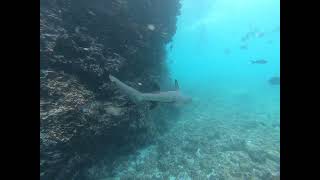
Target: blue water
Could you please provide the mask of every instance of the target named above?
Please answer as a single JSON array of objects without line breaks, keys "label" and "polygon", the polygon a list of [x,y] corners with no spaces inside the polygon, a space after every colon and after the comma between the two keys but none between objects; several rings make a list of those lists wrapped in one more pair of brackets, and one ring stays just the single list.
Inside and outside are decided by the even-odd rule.
[{"label": "blue water", "polygon": [[[250,91],[252,95],[257,94],[257,100],[269,99],[272,96],[279,96],[279,88],[274,88],[265,82],[272,76],[279,76],[280,72],[280,35],[279,31],[273,33],[273,30],[280,26],[280,4],[278,0],[210,0],[201,0],[197,1],[191,0],[183,0],[182,5],[181,16],[178,18],[177,31],[172,43],[172,51],[168,50],[168,59],[172,77],[178,79],[186,91],[190,91],[198,96],[205,95],[204,98],[215,93],[215,90],[225,91],[227,97],[229,91],[242,88]],[[266,34],[262,37],[253,37],[246,43],[241,43],[241,38],[253,28],[260,30]],[[269,63],[265,65],[251,65],[249,61],[257,59],[266,59]],[[240,49],[241,44],[247,44],[248,49],[244,50]],[[226,54],[224,49],[229,49],[230,53]],[[267,41],[272,41],[270,45]]]},{"label": "blue water", "polygon": [[[280,172],[280,85],[272,85],[267,81],[274,76],[280,76],[280,0],[181,0],[182,5],[181,14],[178,18],[177,30],[172,42],[167,47],[167,63],[171,78],[179,81],[181,91],[193,97],[193,103],[181,109],[181,116],[170,119],[171,126],[167,132],[159,137],[156,143],[149,146],[130,156],[125,160],[115,164],[115,169],[111,179],[168,179],[172,180],[203,179],[278,179]],[[265,59],[268,64],[251,64],[252,60]],[[250,31],[255,32],[243,43],[242,38]],[[245,45],[248,49],[241,49]]]}]

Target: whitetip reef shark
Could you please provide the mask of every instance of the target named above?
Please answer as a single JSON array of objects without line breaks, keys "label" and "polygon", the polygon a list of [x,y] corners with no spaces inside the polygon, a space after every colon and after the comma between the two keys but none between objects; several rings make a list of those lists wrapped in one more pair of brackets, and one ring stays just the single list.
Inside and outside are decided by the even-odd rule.
[{"label": "whitetip reef shark", "polygon": [[179,81],[175,80],[175,90],[171,91],[158,92],[146,93],[139,92],[139,91],[125,84],[115,77],[111,75],[109,75],[109,77],[110,81],[115,83],[118,88],[124,93],[132,100],[136,103],[145,102],[150,102],[152,103],[150,107],[150,109],[152,109],[156,106],[158,102],[163,103],[171,103],[177,106],[190,103],[192,100],[192,98],[184,95],[180,92],[178,82]]}]

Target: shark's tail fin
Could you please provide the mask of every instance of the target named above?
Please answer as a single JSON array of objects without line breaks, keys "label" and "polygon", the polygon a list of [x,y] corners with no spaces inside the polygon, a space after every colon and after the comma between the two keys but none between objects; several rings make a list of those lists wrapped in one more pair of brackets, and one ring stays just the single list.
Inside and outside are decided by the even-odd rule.
[{"label": "shark's tail fin", "polygon": [[128,95],[130,99],[137,103],[141,102],[142,100],[143,102],[143,97],[142,93],[135,89],[129,86],[122,82],[118,79],[115,77],[111,75],[109,75],[109,77],[110,81],[115,83],[119,89],[127,95]]},{"label": "shark's tail fin", "polygon": [[175,80],[175,90],[179,90],[179,85],[177,80]]}]

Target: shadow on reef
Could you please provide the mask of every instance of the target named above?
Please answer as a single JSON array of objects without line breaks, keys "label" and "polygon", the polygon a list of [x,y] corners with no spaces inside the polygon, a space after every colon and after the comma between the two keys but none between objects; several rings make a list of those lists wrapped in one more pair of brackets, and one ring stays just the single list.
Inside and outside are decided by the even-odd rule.
[{"label": "shadow on reef", "polygon": [[169,43],[176,30],[176,17],[179,13],[180,5],[178,0],[157,0],[153,1],[145,0],[137,1],[115,0],[40,0],[40,175],[41,179],[80,179],[85,169],[98,162],[101,157],[110,154],[110,157],[116,158],[118,153],[126,153],[151,142],[153,138],[165,129],[167,120],[163,113],[156,115],[157,119],[152,119],[152,113],[149,109],[150,104],[137,105],[133,104],[114,87],[108,78],[108,74],[115,74],[129,85],[142,91],[151,91],[149,86],[140,87],[138,83],[150,84],[155,83],[159,84],[162,78],[166,79],[168,75],[165,65],[165,44]]}]

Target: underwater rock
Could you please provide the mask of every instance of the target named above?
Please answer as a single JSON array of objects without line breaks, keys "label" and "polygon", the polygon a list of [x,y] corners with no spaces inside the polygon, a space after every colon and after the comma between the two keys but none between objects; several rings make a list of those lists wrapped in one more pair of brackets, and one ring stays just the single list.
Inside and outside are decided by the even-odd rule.
[{"label": "underwater rock", "polygon": [[[176,30],[176,20],[180,7],[179,0],[132,1],[124,0],[65,0],[61,1],[41,0],[40,5],[40,175],[41,179],[88,179],[87,168],[100,160],[102,155],[109,155],[111,163],[117,156],[114,152],[124,153],[151,141],[155,136],[165,125],[161,116],[157,117],[157,121],[150,121],[148,105],[142,105],[138,107],[117,91],[107,78],[109,74],[115,74],[126,80],[136,84],[135,88],[140,87],[136,83],[155,82],[155,77],[166,76],[163,64],[165,49],[164,45],[170,42],[172,37]],[[152,24],[155,28],[147,29],[148,24]]]}]

